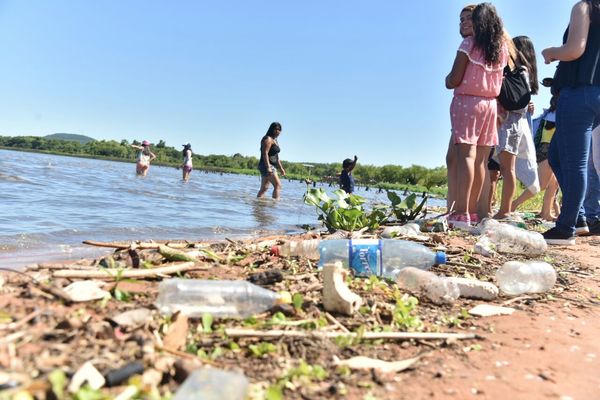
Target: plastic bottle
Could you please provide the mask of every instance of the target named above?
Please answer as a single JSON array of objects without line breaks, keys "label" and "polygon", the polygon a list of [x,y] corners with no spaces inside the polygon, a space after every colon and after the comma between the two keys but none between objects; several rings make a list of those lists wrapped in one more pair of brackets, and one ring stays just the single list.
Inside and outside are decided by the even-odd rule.
[{"label": "plastic bottle", "polygon": [[324,240],[320,242],[319,248],[320,256],[319,263],[320,267],[329,262],[341,261],[345,267],[353,269],[356,274],[360,276],[376,275],[394,279],[401,269],[407,267],[414,267],[422,269],[428,269],[437,264],[444,264],[446,260],[445,252],[434,252],[425,246],[415,242],[399,240],[359,239],[351,240]]},{"label": "plastic bottle", "polygon": [[155,305],[163,315],[169,315],[180,310],[184,315],[192,317],[201,317],[205,312],[217,317],[240,317],[245,318],[267,310],[273,306],[282,302],[280,296],[276,293],[246,281],[224,280],[204,280],[182,279],[177,278],[162,281],[159,285],[159,293]]},{"label": "plastic bottle", "polygon": [[551,289],[554,285],[556,281],[556,273],[554,269],[550,264],[540,261],[527,261],[523,262],[517,261],[509,261],[497,270],[496,277],[498,285],[503,292],[510,295],[517,295],[525,293],[542,293]]},{"label": "plastic bottle", "polygon": [[248,382],[247,378],[242,374],[230,371],[226,371],[210,368],[203,368],[197,370],[190,374],[177,391],[172,400],[241,400],[245,399],[247,390]]},{"label": "plastic bottle", "polygon": [[418,294],[424,295],[433,302],[437,304],[445,303],[452,304],[460,295],[460,290],[457,284],[444,277],[440,277],[431,272],[411,267],[407,267],[399,271],[396,277],[396,283],[402,288]]},{"label": "plastic bottle", "polygon": [[545,253],[547,249],[547,245],[543,237],[540,233],[526,230],[509,224],[500,223],[497,221],[490,219],[482,223],[481,233],[489,238],[494,245],[496,251],[503,253],[536,255],[540,255]]},{"label": "plastic bottle", "polygon": [[307,239],[309,240],[291,241],[287,241],[280,245],[271,247],[271,251],[272,253],[279,256],[287,256],[285,257],[293,256],[304,257],[315,260],[319,259],[319,247],[320,239]]}]

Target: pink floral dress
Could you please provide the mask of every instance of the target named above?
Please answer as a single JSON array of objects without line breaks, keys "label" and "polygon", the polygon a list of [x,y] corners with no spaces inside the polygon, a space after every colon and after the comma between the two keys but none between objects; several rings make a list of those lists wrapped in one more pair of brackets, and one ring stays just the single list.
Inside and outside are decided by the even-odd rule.
[{"label": "pink floral dress", "polygon": [[499,94],[503,77],[503,69],[507,63],[508,51],[506,44],[502,45],[499,64],[493,65],[487,64],[483,52],[474,46],[473,37],[466,37],[457,50],[466,54],[469,59],[462,82],[454,91],[454,96],[450,108],[452,131],[455,144],[466,144],[486,146],[494,146],[498,144],[497,125],[497,107],[496,98]]}]

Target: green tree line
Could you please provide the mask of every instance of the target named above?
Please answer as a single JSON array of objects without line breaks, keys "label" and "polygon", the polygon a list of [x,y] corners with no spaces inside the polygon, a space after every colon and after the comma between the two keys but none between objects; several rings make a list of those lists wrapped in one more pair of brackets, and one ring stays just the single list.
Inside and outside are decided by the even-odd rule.
[{"label": "green tree line", "polygon": [[[397,165],[373,166],[359,163],[353,171],[353,175],[358,185],[387,189],[406,189],[414,191],[427,191],[431,193],[446,194],[446,167],[429,169],[418,165],[404,167]],[[40,152],[124,161],[134,161],[138,151],[129,144],[140,144],[139,142],[95,140],[83,144],[76,141],[50,139],[34,136],[0,136],[0,148]],[[238,153],[232,156],[193,154],[194,168],[207,170],[251,174],[257,175],[258,158],[251,156],[244,156]],[[322,181],[336,184],[341,170],[341,163],[314,163],[308,164],[282,161],[288,176],[293,179],[301,179],[315,181]],[[151,150],[157,155],[156,163],[168,166],[179,166],[182,161],[182,152],[166,145],[161,139]]]}]

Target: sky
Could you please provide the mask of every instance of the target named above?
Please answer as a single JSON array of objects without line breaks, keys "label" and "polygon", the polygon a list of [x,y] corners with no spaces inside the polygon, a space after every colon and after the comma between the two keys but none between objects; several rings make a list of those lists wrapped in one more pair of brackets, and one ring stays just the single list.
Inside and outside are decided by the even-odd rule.
[{"label": "sky", "polygon": [[[241,0],[84,0],[0,0],[0,132],[0,136],[45,135],[56,133],[83,134],[99,140],[163,140],[176,148],[189,141],[195,153],[258,156],[260,140],[273,120],[282,123],[283,130],[279,140],[282,160],[297,162],[338,162],[357,154],[360,163],[379,166],[391,164],[407,167],[414,164],[431,168],[444,165],[450,132],[449,107],[453,93],[443,85],[461,40],[458,32],[459,14],[466,1],[436,0],[418,3],[393,0],[305,0],[301,1]],[[560,45],[574,1],[500,0],[493,2],[511,36],[526,35],[533,40],[538,57],[539,78],[554,75],[555,64],[545,65],[540,53],[545,47]],[[543,88],[533,99],[537,115],[549,102],[549,89]]]}]

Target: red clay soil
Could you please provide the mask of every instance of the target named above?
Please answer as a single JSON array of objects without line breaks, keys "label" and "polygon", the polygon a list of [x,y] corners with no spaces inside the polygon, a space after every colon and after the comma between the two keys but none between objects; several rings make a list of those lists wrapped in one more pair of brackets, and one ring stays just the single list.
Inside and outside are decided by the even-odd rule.
[{"label": "red clay soil", "polygon": [[390,392],[390,399],[534,399],[587,400],[600,399],[600,248],[600,237],[578,239],[578,245],[573,247],[552,247],[548,254],[568,257],[580,263],[578,272],[569,276],[573,284],[558,297],[546,303],[537,303],[532,307],[521,310],[513,303],[517,311],[509,316],[481,318],[473,325],[486,338],[481,342],[481,350],[465,348],[462,357],[455,351],[436,350],[431,353],[413,372],[403,375],[401,381]]}]

